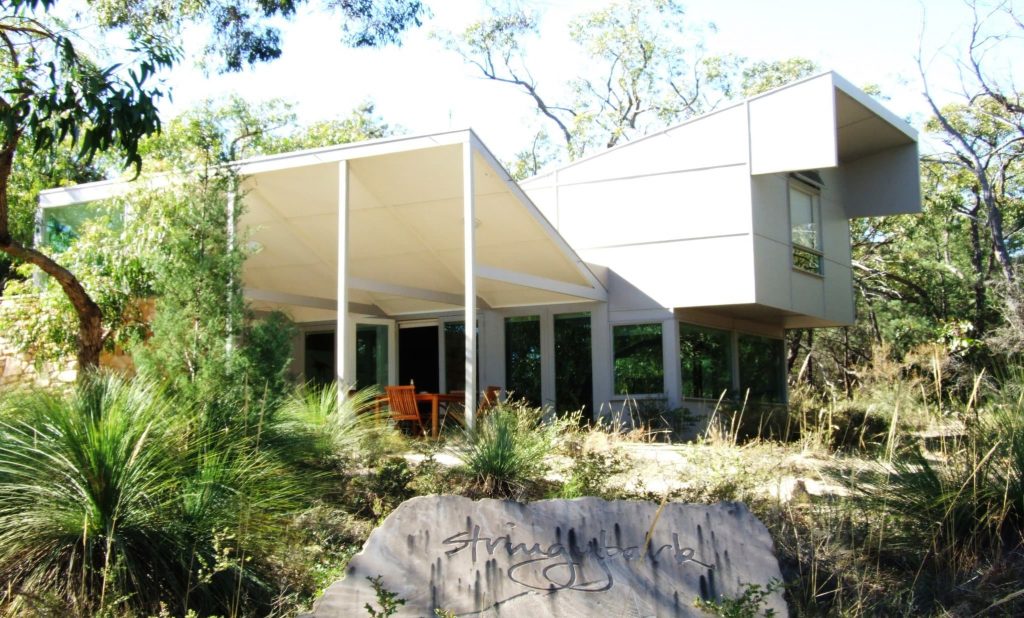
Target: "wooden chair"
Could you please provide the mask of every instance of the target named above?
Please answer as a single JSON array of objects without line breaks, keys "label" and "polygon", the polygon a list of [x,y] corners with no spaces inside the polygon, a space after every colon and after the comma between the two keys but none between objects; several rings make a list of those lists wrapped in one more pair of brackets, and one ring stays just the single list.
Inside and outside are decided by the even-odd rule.
[{"label": "wooden chair", "polygon": [[[484,391],[481,398],[478,403],[475,420],[481,419],[488,411],[499,403],[501,390],[501,386],[488,386]],[[466,428],[466,423],[462,409],[457,407],[454,410],[451,403],[445,413],[445,422],[449,417],[460,426]],[[452,394],[464,394],[464,391],[451,391]]]},{"label": "wooden chair", "polygon": [[385,387],[391,417],[397,425],[403,422],[408,422],[422,436],[426,435],[421,419],[415,392],[415,386],[410,385],[406,386],[389,386]]},{"label": "wooden chair", "polygon": [[477,412],[477,416],[481,417],[491,409],[500,403],[501,387],[490,385],[487,386],[479,403]]}]

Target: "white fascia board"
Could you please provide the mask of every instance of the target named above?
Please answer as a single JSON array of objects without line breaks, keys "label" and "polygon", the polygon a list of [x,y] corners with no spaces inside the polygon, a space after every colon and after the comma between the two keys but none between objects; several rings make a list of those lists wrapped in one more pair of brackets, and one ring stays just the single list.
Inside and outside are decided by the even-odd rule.
[{"label": "white fascia board", "polygon": [[158,189],[170,185],[174,180],[174,175],[169,173],[160,173],[133,180],[115,179],[85,183],[68,187],[47,189],[40,192],[39,197],[39,206],[44,209],[75,205],[118,197],[140,188],[151,189]]},{"label": "white fascia board", "polygon": [[404,152],[440,146],[459,144],[466,141],[468,129],[462,129],[442,133],[392,138],[347,144],[322,148],[254,158],[232,163],[238,173],[242,175],[251,175],[325,163]]},{"label": "white fascia board", "polygon": [[[480,154],[500,177],[508,188],[531,216],[544,230],[547,235],[572,262],[585,280],[589,282],[593,289],[583,298],[592,298],[596,294],[603,297],[595,300],[607,300],[607,291],[604,285],[587,266],[587,265],[531,200],[517,183],[513,181],[505,169],[484,144],[480,140],[473,131],[469,130],[469,139],[474,151]],[[584,290],[583,286],[574,286]],[[548,281],[538,277],[539,280]],[[532,286],[546,288],[542,286]]]},{"label": "white fascia board", "polygon": [[602,287],[592,287],[577,285],[524,273],[478,264],[476,268],[476,273],[478,277],[502,282],[520,286],[543,290],[590,300],[607,302],[608,296],[606,290]]}]

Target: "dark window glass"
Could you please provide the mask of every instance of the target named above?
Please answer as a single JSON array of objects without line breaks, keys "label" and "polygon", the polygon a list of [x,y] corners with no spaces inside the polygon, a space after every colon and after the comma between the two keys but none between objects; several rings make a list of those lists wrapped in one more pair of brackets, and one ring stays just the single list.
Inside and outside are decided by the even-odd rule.
[{"label": "dark window glass", "polygon": [[784,393],[784,353],[782,340],[751,336],[741,335],[738,342],[740,381],[740,400],[749,395],[749,401],[782,402]]},{"label": "dark window glass", "polygon": [[651,394],[664,392],[662,345],[662,328],[660,324],[642,324],[615,326],[613,332],[615,383],[615,393],[620,394]]},{"label": "dark window glass", "polygon": [[457,322],[444,322],[445,380],[446,392],[451,392],[457,390],[464,390],[465,386],[465,324],[462,320]]},{"label": "dark window glass", "polygon": [[585,411],[584,417],[591,417],[593,407],[592,387],[591,326],[590,313],[574,313],[554,316],[556,406],[557,412],[562,413],[572,412],[581,409]]},{"label": "dark window glass", "polygon": [[505,322],[506,388],[516,399],[525,399],[535,406],[541,405],[541,361],[540,338],[540,316],[506,317]]},{"label": "dark window glass", "polygon": [[388,384],[388,327],[383,325],[356,324],[356,388],[363,388],[374,385],[383,386]]},{"label": "dark window glass", "polygon": [[325,386],[331,383],[336,379],[335,357],[335,332],[323,332],[321,333],[309,333],[305,335],[305,346],[304,375],[306,380],[318,386]]},{"label": "dark window glass", "polygon": [[732,389],[730,341],[730,334],[725,331],[680,324],[680,351],[682,386],[682,397],[716,399]]}]

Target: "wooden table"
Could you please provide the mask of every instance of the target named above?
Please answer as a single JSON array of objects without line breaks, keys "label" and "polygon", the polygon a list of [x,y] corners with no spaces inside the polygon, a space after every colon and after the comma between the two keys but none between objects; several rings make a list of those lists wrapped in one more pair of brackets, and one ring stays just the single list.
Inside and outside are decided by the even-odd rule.
[{"label": "wooden table", "polygon": [[[465,394],[433,393],[425,392],[415,394],[416,402],[429,402],[431,405],[431,435],[435,440],[439,434],[439,407],[441,402],[450,403],[464,402],[465,398]],[[375,399],[376,409],[379,413],[382,404],[387,403],[388,399],[386,395]]]}]

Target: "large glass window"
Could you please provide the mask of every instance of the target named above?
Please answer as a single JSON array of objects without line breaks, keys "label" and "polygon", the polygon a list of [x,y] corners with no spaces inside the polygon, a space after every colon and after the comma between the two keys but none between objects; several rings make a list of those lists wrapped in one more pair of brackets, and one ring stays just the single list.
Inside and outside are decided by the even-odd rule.
[{"label": "large glass window", "polygon": [[[447,392],[465,390],[465,321],[444,322],[445,383]],[[477,376],[479,376],[480,342],[478,328],[476,341],[477,345]]]},{"label": "large glass window", "polygon": [[682,396],[689,398],[717,399],[732,390],[731,351],[730,333],[726,331],[681,324],[679,341],[682,385]]},{"label": "large glass window", "polygon": [[820,220],[820,197],[817,191],[802,183],[794,181],[790,183],[789,198],[791,233],[791,240],[793,248],[793,267],[819,275],[822,271],[822,254]]},{"label": "large glass window", "polygon": [[383,386],[388,384],[388,327],[384,325],[356,324],[356,384],[359,389],[374,385]]},{"label": "large glass window", "polygon": [[525,399],[538,407],[541,403],[541,365],[540,320],[539,316],[506,317],[505,323],[506,389],[516,398]]},{"label": "large glass window", "polygon": [[746,397],[749,389],[749,401],[783,402],[785,389],[784,350],[782,340],[754,336],[740,335],[738,342],[738,347],[740,374],[740,399]]},{"label": "large glass window", "polygon": [[651,394],[664,392],[662,344],[662,328],[660,324],[615,325],[613,332],[615,387],[616,394]]},{"label": "large glass window", "polygon": [[103,222],[115,231],[123,226],[123,209],[99,202],[43,209],[43,244],[56,253],[65,251],[78,236],[83,226],[90,221]]},{"label": "large glass window", "polygon": [[448,392],[465,390],[465,321],[444,322],[445,385]]},{"label": "large glass window", "polygon": [[582,409],[586,411],[585,417],[591,414],[593,406],[592,388],[591,325],[589,312],[554,315],[555,367],[555,392],[557,413],[566,413]]}]

